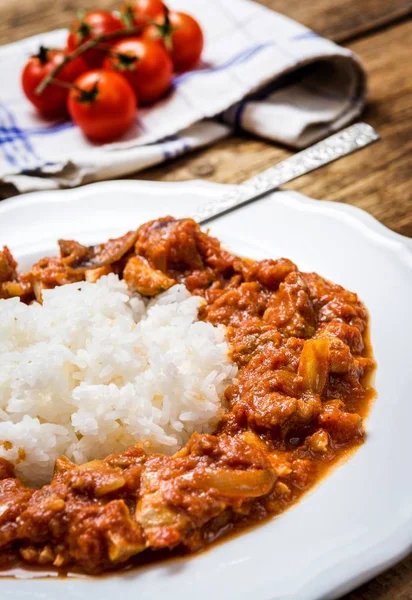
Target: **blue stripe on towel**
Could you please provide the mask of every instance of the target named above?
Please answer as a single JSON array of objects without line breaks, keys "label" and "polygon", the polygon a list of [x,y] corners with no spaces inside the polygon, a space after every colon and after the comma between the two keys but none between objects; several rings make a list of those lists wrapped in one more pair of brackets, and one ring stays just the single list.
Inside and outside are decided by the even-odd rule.
[{"label": "blue stripe on towel", "polygon": [[28,154],[35,158],[37,162],[38,158],[30,142],[27,137],[22,130],[18,128],[16,120],[12,112],[2,103],[0,105],[7,115],[8,118],[11,123],[12,127],[18,134],[19,139],[21,140],[24,147]]},{"label": "blue stripe on towel", "polygon": [[39,127],[28,128],[23,130],[24,133],[29,136],[37,136],[48,135],[60,132],[74,127],[74,123],[70,121],[66,121],[61,123],[58,123],[54,125]]},{"label": "blue stripe on towel", "polygon": [[266,42],[251,47],[239,53],[226,62],[218,66],[195,70],[176,76],[173,81],[173,85],[177,86],[189,79],[195,76],[206,75],[226,70],[232,67],[246,62],[264,49],[275,45],[274,42]]},{"label": "blue stripe on towel", "polygon": [[161,141],[166,144],[166,146],[163,151],[163,156],[165,160],[168,160],[174,157],[173,147],[171,147],[173,142],[177,141],[179,139],[178,136],[168,136]]},{"label": "blue stripe on towel", "polygon": [[164,160],[169,160],[177,157],[183,154],[191,149],[191,146],[187,138],[178,136],[179,135],[173,135],[165,138],[157,143],[164,144],[166,146],[163,150],[163,154]]},{"label": "blue stripe on towel", "polygon": [[[38,127],[24,128],[20,128],[15,125],[8,126],[4,125],[4,122],[0,121],[0,145],[13,142],[17,140],[24,142],[26,149],[32,155],[36,156],[36,153],[29,139],[31,137],[41,136],[54,134],[74,127],[73,122],[67,122],[59,123],[55,125]],[[0,105],[0,107],[5,108],[4,105]],[[14,117],[12,117],[14,122],[15,122]]]},{"label": "blue stripe on towel", "polygon": [[321,38],[321,36],[315,32],[310,30],[304,32],[302,32],[291,37],[292,41],[297,41],[306,39]]},{"label": "blue stripe on towel", "polygon": [[[20,149],[20,132],[17,130],[14,135],[7,135],[7,132],[10,128],[8,113],[4,106],[0,105],[0,124],[1,128],[0,141],[3,153],[8,163],[15,167],[20,169],[27,166],[27,161],[24,148]],[[13,131],[16,129],[12,124]]]},{"label": "blue stripe on towel", "polygon": [[243,101],[238,104],[236,108],[234,119],[234,126],[237,131],[241,130],[242,124],[242,119],[244,111],[247,105],[247,102]]},{"label": "blue stripe on towel", "polygon": [[32,170],[40,166],[42,161],[37,155],[33,147],[24,130],[18,127],[15,117],[10,109],[4,103],[0,103],[0,144],[7,159],[10,164],[24,171]]},{"label": "blue stripe on towel", "polygon": [[13,166],[14,167],[18,167],[17,162],[14,156],[8,152],[8,148],[3,141],[1,134],[0,135],[0,144],[2,151],[3,154],[7,162]]}]

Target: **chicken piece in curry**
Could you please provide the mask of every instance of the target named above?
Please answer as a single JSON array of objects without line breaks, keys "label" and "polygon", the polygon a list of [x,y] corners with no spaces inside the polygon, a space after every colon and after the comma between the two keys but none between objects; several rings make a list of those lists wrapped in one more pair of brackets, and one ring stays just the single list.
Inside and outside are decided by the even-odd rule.
[{"label": "chicken piece in curry", "polygon": [[20,297],[23,302],[41,301],[44,289],[84,280],[93,282],[112,271],[124,279],[131,290],[151,298],[178,283],[184,283],[191,293],[205,298],[199,316],[202,320],[225,326],[233,360],[239,367],[237,381],[225,391],[226,410],[213,435],[196,433],[175,456],[146,453],[140,446],[79,466],[62,457],[57,460],[52,481],[38,490],[29,489],[14,475],[12,466],[0,458],[0,565],[9,566],[18,559],[30,564],[80,570],[93,574],[125,566],[141,552],[180,548],[196,552],[227,532],[278,514],[302,496],[340,457],[364,441],[363,419],[374,392],[369,384],[374,365],[367,339],[368,314],[356,295],[314,273],[303,273],[288,259],[254,261],[231,254],[190,219],[177,220],[168,217],[148,223],[118,239],[87,248],[76,241],[59,240],[60,256],[41,259],[28,273],[19,273],[14,258],[6,247],[0,254],[0,298]]}]

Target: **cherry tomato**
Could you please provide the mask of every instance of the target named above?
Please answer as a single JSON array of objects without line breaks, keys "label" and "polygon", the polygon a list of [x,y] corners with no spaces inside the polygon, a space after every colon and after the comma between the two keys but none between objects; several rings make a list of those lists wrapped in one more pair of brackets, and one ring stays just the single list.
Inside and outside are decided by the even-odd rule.
[{"label": "cherry tomato", "polygon": [[75,82],[76,89],[70,90],[68,101],[68,110],[73,120],[82,130],[85,135],[94,141],[110,141],[119,137],[129,128],[136,116],[137,101],[133,90],[125,78],[115,72],[101,69],[89,71],[80,76]]},{"label": "cherry tomato", "polygon": [[147,39],[161,40],[170,53],[176,71],[183,71],[191,69],[195,67],[199,60],[203,49],[204,41],[202,30],[198,22],[192,17],[186,13],[171,11],[166,11],[166,16],[156,19],[156,23],[146,28],[143,35]]},{"label": "cherry tomato", "polygon": [[[124,26],[121,20],[109,11],[97,10],[88,13],[80,20],[75,21],[72,25],[67,40],[67,50],[71,52],[85,42],[97,36],[108,34],[123,30]],[[90,69],[98,68],[102,65],[105,55],[105,49],[92,48],[84,53],[82,56],[87,63]],[[105,45],[109,47],[112,45],[106,42]]]},{"label": "cherry tomato", "polygon": [[148,21],[153,20],[157,17],[164,15],[165,7],[162,0],[126,0],[120,9],[124,19],[128,25],[140,26],[148,23]]},{"label": "cherry tomato", "polygon": [[125,77],[135,92],[140,104],[150,104],[164,96],[170,87],[173,70],[173,65],[171,59],[164,48],[159,44],[153,41],[136,38],[130,38],[119,41],[114,45],[110,56],[106,57],[104,64],[104,68],[117,71]]},{"label": "cherry tomato", "polygon": [[[65,52],[62,50],[50,50],[44,47],[40,47],[38,54],[30,57],[23,70],[22,75],[22,85],[24,93],[29,100],[44,117],[53,119],[67,116],[67,104],[68,90],[55,84],[50,83],[40,95],[36,94],[36,89],[41,82],[57,65],[61,64],[65,57]],[[68,63],[60,72],[55,79],[67,83],[73,82],[77,77],[87,70],[87,65],[80,56]]]}]

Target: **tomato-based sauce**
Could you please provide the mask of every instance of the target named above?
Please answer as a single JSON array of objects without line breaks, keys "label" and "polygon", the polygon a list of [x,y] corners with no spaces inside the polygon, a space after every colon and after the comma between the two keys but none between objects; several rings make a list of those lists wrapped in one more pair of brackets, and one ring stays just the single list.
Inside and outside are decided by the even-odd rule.
[{"label": "tomato-based sauce", "polygon": [[41,301],[41,290],[82,280],[94,281],[112,271],[124,279],[131,290],[151,298],[177,283],[184,283],[192,294],[205,298],[198,317],[217,325],[225,325],[233,361],[238,365],[237,379],[225,392],[223,417],[213,434],[196,433],[176,455],[147,454],[138,444],[122,453],[79,466],[63,457],[57,460],[53,481],[39,490],[28,489],[14,474],[10,464],[0,461],[0,565],[7,569],[19,562],[67,571],[74,570],[94,574],[144,563],[172,550],[185,553],[201,550],[217,539],[278,514],[293,504],[336,463],[365,441],[363,421],[373,397],[372,377],[375,365],[368,337],[368,313],[356,295],[314,273],[302,273],[289,259],[254,261],[232,255],[189,219],[175,220],[169,217],[149,223],[119,239],[88,248],[74,241],[60,241],[60,256],[40,260],[29,273],[17,274],[15,261],[7,249],[0,253],[0,298],[19,296],[24,302]]}]

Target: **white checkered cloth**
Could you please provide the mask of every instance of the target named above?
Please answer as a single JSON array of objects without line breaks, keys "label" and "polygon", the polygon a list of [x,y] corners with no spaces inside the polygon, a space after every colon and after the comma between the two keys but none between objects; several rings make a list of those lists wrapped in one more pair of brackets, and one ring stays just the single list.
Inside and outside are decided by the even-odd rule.
[{"label": "white checkered cloth", "polygon": [[40,44],[51,47],[64,46],[67,31],[59,30],[43,34],[0,48],[0,193],[3,183],[13,184],[19,192],[75,186],[83,183],[122,176],[162,162],[225,137],[235,128],[296,148],[302,148],[339,129],[359,115],[365,103],[365,74],[356,55],[319,36],[303,26],[250,0],[173,0],[168,3],[171,7],[191,13],[200,21],[205,34],[205,47],[198,70],[175,76],[172,94],[153,107],[140,110],[135,124],[122,140],[115,143],[99,146],[86,140],[71,122],[50,123],[43,120],[35,113],[21,91],[20,74],[27,57],[36,51]]}]

